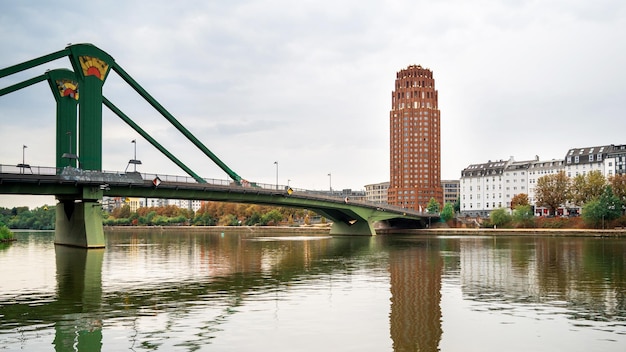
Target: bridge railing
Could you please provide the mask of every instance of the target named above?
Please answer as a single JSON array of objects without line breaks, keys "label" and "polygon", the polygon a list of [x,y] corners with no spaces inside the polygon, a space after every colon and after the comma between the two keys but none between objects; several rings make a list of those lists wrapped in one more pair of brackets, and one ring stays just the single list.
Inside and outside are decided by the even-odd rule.
[{"label": "bridge railing", "polygon": [[0,173],[13,174],[38,175],[57,175],[57,168],[53,167],[36,166],[32,166],[28,164],[22,164],[12,165],[0,164]]},{"label": "bridge railing", "polygon": [[[244,182],[238,185],[234,181],[227,179],[220,179],[204,178],[207,184],[225,187],[250,188],[258,188],[266,190],[274,190],[282,192],[286,192],[289,188],[294,192],[303,195],[307,195],[335,202],[351,202],[368,205],[374,207],[380,207],[401,212],[403,211],[415,213],[415,211],[391,205],[369,201],[355,197],[347,196],[341,192],[334,192],[318,190],[310,190],[297,188],[286,185],[269,184],[254,182]],[[63,168],[39,166],[33,166],[25,164],[10,165],[0,164],[0,174],[39,175],[44,175],[48,176],[59,175],[63,172]],[[150,173],[140,173],[141,177],[144,181],[153,181],[157,178],[163,182],[195,184],[198,182],[192,177],[188,176],[173,175]],[[99,174],[118,175],[123,175],[126,173],[119,171],[103,171],[95,172]]]}]

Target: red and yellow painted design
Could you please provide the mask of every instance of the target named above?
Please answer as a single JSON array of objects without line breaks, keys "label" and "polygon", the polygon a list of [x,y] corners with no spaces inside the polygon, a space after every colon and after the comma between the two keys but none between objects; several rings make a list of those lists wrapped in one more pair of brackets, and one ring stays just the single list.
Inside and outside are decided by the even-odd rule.
[{"label": "red and yellow painted design", "polygon": [[69,97],[74,99],[77,100],[79,99],[78,87],[78,83],[74,81],[65,79],[61,80],[56,80],[56,83],[60,93],[61,97]]},{"label": "red and yellow painted design", "polygon": [[103,61],[95,57],[87,56],[79,56],[79,60],[84,76],[95,76],[100,79],[104,80],[109,68],[109,65]]}]

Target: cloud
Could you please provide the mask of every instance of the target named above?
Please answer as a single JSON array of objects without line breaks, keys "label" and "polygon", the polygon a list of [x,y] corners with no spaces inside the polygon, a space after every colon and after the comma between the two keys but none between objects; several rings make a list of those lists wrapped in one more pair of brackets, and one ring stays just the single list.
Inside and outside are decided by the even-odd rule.
[{"label": "cloud", "polygon": [[[63,49],[67,43],[91,42],[110,54],[135,80],[228,165],[244,177],[257,182],[275,183],[275,161],[279,160],[280,182],[304,188],[328,188],[328,172],[333,174],[333,188],[362,189],[365,184],[386,181],[389,176],[389,111],[396,72],[414,63],[433,69],[439,95],[442,123],[442,178],[459,178],[461,170],[470,164],[515,156],[517,160],[560,157],[571,147],[623,143],[626,79],[622,65],[626,55],[626,44],[621,37],[626,30],[626,6],[617,0],[585,1],[394,1],[377,3],[312,1],[290,2],[276,0],[219,2],[189,1],[184,4],[156,0],[149,3],[114,1],[105,6],[90,4],[67,8],[46,2],[10,2],[1,6],[0,68]],[[0,98],[0,118],[2,122],[0,163],[14,162],[22,144],[28,144],[33,163],[54,164],[52,150],[54,101],[44,82]],[[213,165],[113,72],[103,87],[105,95],[160,142],[205,177],[224,177],[224,173]],[[123,169],[131,151],[130,140],[137,138],[143,172],[183,173],[105,108],[104,160],[106,169]],[[50,69],[71,66],[64,59],[0,80],[0,89]]]}]

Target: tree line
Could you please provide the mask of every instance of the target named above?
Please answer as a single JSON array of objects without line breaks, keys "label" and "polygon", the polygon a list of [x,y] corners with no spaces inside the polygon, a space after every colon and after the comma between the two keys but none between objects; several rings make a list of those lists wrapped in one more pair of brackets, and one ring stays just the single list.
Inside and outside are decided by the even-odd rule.
[{"label": "tree line", "polygon": [[[619,226],[624,227],[626,220],[624,216],[626,209],[626,174],[613,175],[607,178],[599,171],[593,171],[573,177],[569,177],[562,171],[556,174],[551,174],[538,178],[535,190],[535,205],[539,207],[545,207],[548,211],[550,217],[555,216],[558,208],[572,208],[581,209],[581,216],[584,223],[587,227],[598,228],[604,228],[608,226]],[[521,227],[533,227],[535,222],[533,209],[529,204],[527,194],[517,194],[511,201],[512,214],[502,208],[492,211],[490,215],[490,224],[498,226],[514,224]]]},{"label": "tree line", "polygon": [[[321,218],[308,210],[234,203],[216,202],[204,202],[200,208],[196,211],[171,205],[155,207],[142,207],[132,212],[129,205],[125,204],[109,212],[103,211],[103,224],[111,226],[156,226],[179,225],[210,226],[243,226],[292,225],[309,224],[313,221],[325,222],[325,219]],[[27,207],[0,208],[0,226],[12,229],[54,230],[55,226],[56,211],[54,206],[46,205],[32,210]]]},{"label": "tree line", "polygon": [[247,204],[220,202],[204,202],[197,211],[177,207],[172,205],[156,207],[139,207],[135,212],[131,212],[130,206],[124,205],[115,209],[110,213],[103,217],[103,225],[132,226],[155,226],[178,225],[211,226],[256,226],[310,224],[312,220],[316,215],[308,210],[291,208],[264,206],[253,204]]}]

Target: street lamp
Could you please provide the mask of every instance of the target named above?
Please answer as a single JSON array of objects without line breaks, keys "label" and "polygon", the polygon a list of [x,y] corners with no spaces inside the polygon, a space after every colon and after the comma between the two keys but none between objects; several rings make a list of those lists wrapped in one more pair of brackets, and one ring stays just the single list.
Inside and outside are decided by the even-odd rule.
[{"label": "street lamp", "polygon": [[139,160],[137,160],[136,155],[136,144],[137,144],[135,139],[134,138],[131,142],[133,145],[134,143],[134,155],[133,159],[129,160],[129,161],[125,170],[125,173],[128,168],[129,165],[132,164],[134,165],[134,172],[136,172],[136,167],[137,165],[141,165],[143,163]]},{"label": "street lamp", "polygon": [[68,135],[69,141],[69,153],[64,153],[62,154],[62,158],[67,158],[68,160],[68,166],[75,166],[75,163],[72,165],[73,164],[72,160],[78,160],[78,156],[77,155],[72,153],[72,135],[71,131],[67,131],[66,134]]},{"label": "street lamp", "polygon": [[330,193],[332,196],[332,178],[331,173],[328,173],[329,181],[329,187]]},{"label": "street lamp", "polygon": [[22,152],[22,157],[23,155],[22,162],[22,163],[17,165],[20,169],[20,173],[24,173],[24,168],[30,168],[30,166],[29,165],[25,163],[25,149],[28,147],[25,145],[23,145]]},{"label": "street lamp", "polygon": [[278,161],[275,161],[274,163],[276,166],[276,190],[278,190]]}]

